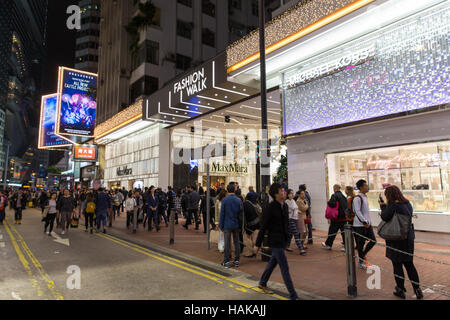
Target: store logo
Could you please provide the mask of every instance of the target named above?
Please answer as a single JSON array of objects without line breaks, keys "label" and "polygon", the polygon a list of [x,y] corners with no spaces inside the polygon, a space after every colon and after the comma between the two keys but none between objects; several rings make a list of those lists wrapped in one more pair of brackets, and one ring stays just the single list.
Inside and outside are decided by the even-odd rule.
[{"label": "store logo", "polygon": [[127,167],[126,165],[123,169],[117,168],[117,172],[116,170],[117,176],[133,175],[132,174],[132,170],[131,168],[127,168]]},{"label": "store logo", "polygon": [[218,163],[213,163],[212,166],[212,172],[216,172],[233,173],[248,173],[248,167],[238,165],[237,163],[232,164],[228,165],[222,165]]},{"label": "store logo", "polygon": [[174,84],[173,90],[174,94],[176,94],[181,91],[186,90],[187,96],[191,96],[196,94],[208,88],[206,84],[207,78],[205,75],[205,70],[203,67],[202,69],[193,73],[182,80]]},{"label": "store logo", "polygon": [[375,53],[375,48],[372,46],[362,50],[348,54],[339,58],[310,69],[297,73],[290,77],[286,78],[285,83],[285,87],[288,88],[320,78],[326,76],[333,74],[337,72],[349,70],[369,60],[374,57]]}]

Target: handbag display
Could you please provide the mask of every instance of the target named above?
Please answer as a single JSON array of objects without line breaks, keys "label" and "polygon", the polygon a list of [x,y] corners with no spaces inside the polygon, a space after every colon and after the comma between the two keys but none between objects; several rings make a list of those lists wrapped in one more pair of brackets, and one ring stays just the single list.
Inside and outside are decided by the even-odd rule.
[{"label": "handbag display", "polygon": [[399,214],[395,211],[391,220],[386,222],[382,220],[378,226],[377,232],[379,236],[385,240],[397,241],[402,240],[406,240],[409,234],[411,226],[410,220],[410,216]]},{"label": "handbag display", "polygon": [[336,201],[336,206],[335,208],[331,208],[331,207],[327,205],[325,216],[326,219],[330,219],[333,220],[338,218],[339,212],[339,203],[340,202]]}]

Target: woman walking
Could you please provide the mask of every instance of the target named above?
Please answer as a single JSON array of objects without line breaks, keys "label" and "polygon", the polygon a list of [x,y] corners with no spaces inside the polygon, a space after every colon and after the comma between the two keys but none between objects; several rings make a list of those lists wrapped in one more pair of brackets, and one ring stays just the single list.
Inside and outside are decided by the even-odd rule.
[{"label": "woman walking", "polygon": [[159,217],[158,212],[159,200],[158,196],[155,192],[155,187],[151,185],[149,193],[146,200],[147,210],[148,231],[152,231],[152,217],[154,221],[154,223],[157,231],[158,233],[160,229],[159,224]]},{"label": "woman walking", "polygon": [[251,252],[250,255],[246,255],[246,257],[251,258],[257,257],[254,249],[255,247],[256,240],[260,226],[259,216],[258,215],[254,205],[248,198],[248,194],[243,204],[244,214],[245,219],[244,220],[245,233],[248,240],[249,240],[252,246],[248,247]]},{"label": "woman walking", "polygon": [[61,226],[62,230],[61,234],[63,235],[67,232],[71,222],[73,212],[74,212],[76,206],[76,202],[74,198],[70,195],[70,191],[67,189],[64,190],[64,195],[60,200],[57,207],[61,221]]},{"label": "woman walking", "polygon": [[130,227],[130,225],[133,225],[133,231],[135,231],[134,224],[134,213],[136,206],[136,201],[134,197],[133,198],[133,193],[130,191],[127,196],[127,199],[125,200],[126,220],[126,225],[128,230]]},{"label": "woman walking", "polygon": [[[305,237],[301,241],[300,234],[298,228],[300,223],[299,222],[299,208],[297,204],[294,199],[294,193],[292,189],[288,189],[288,198],[285,202],[288,207],[289,217],[289,239],[287,245],[286,251],[291,252],[293,251],[289,248],[293,235],[297,246],[300,251],[300,255],[305,255],[306,253],[303,243]],[[304,219],[302,219],[303,227],[304,225]]]},{"label": "woman walking", "polygon": [[[386,240],[386,257],[392,261],[396,284],[394,295],[403,299],[407,298],[405,294],[406,290],[404,284],[404,275],[403,266],[406,269],[409,279],[412,283],[412,286],[417,299],[423,299],[423,294],[420,288],[418,273],[413,263],[414,245],[415,234],[412,222],[413,209],[409,201],[405,198],[400,190],[397,186],[390,186],[385,189],[385,194],[387,201],[386,205],[380,196],[379,202],[381,210],[381,216],[382,220],[388,222],[394,217],[394,214],[399,214],[408,216],[410,219],[410,230],[407,239],[394,241],[390,240]],[[396,249],[397,251],[390,249],[391,248]]]},{"label": "woman walking", "polygon": [[85,219],[85,228],[86,226],[85,232],[88,232],[88,228],[90,228],[90,233],[92,234],[93,232],[94,218],[96,207],[93,196],[90,192],[86,197],[85,204],[83,207],[83,211]]},{"label": "woman walking", "polygon": [[224,235],[223,231],[221,231],[219,227],[220,219],[221,204],[223,199],[227,196],[227,191],[224,189],[222,189],[217,197],[215,207],[215,220],[216,228],[219,232],[218,244],[218,248],[219,252],[223,253],[224,251]]},{"label": "woman walking", "polygon": [[45,208],[48,208],[48,211],[44,221],[45,221],[44,232],[45,233],[47,233],[47,228],[49,227],[48,235],[51,236],[51,234],[53,230],[54,222],[56,218],[57,210],[57,200],[56,202],[57,195],[56,193],[52,193],[50,198],[47,202]]},{"label": "woman walking", "polygon": [[[297,205],[299,209],[298,215],[298,219],[297,223],[298,229],[300,236],[300,241],[304,244],[306,240],[308,234],[306,221],[309,208],[308,202],[305,191],[301,190],[299,193],[299,196],[296,202]],[[304,249],[308,248],[303,244]]]}]

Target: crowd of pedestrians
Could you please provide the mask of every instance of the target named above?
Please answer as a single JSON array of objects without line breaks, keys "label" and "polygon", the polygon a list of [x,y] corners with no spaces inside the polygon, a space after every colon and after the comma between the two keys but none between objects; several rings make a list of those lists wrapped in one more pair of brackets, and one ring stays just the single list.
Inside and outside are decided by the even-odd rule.
[{"label": "crowd of pedestrians", "polygon": [[[266,293],[273,293],[266,285],[275,267],[279,265],[283,279],[292,299],[298,299],[290,275],[285,251],[293,252],[290,246],[293,238],[299,255],[303,256],[307,255],[308,246],[313,244],[311,217],[311,197],[305,184],[300,185],[297,192],[289,188],[286,179],[282,184],[274,183],[259,194],[250,186],[247,194],[243,195],[239,184],[234,182],[210,190],[209,217],[206,191],[199,183],[177,190],[169,186],[167,192],[154,186],[128,191],[123,188],[109,191],[102,188],[95,190],[84,189],[73,192],[67,189],[57,192],[38,191],[34,193],[21,189],[7,193],[0,191],[0,225],[5,218],[5,210],[9,201],[10,208],[14,210],[15,224],[22,224],[22,212],[27,206],[35,206],[41,209],[45,233],[51,235],[54,229],[54,222],[61,231],[61,235],[67,234],[71,227],[78,227],[78,221],[83,215],[86,232],[106,232],[116,218],[126,214],[126,228],[135,234],[142,224],[143,230],[160,232],[162,222],[167,227],[172,214],[176,225],[182,219],[181,226],[187,230],[192,226],[197,230],[203,225],[203,233],[207,233],[207,227],[217,236],[218,249],[224,256],[221,264],[224,268],[239,267],[241,257],[244,251],[244,236],[247,240],[248,258],[255,258],[260,253],[266,256],[267,266],[260,279],[259,288]],[[352,225],[359,267],[364,270],[370,267],[367,256],[377,241],[374,233],[367,195],[369,189],[367,181],[361,180],[356,183],[357,194],[354,187],[346,186],[344,195],[339,184],[333,186],[333,193],[327,203],[327,211],[335,212],[331,219],[328,215],[329,223],[328,238],[320,245],[327,250],[332,249],[337,234],[341,233],[344,246],[346,241],[343,235],[346,225]],[[410,216],[410,231],[407,239],[399,241],[387,241],[386,257],[392,261],[396,284],[394,295],[405,299],[404,273],[403,266],[413,284],[413,289],[418,299],[423,298],[419,283],[418,273],[413,263],[414,245],[414,227],[412,223],[413,208],[397,186],[388,186],[385,191],[386,203],[381,196],[379,200],[382,221],[390,221],[395,213]]]}]

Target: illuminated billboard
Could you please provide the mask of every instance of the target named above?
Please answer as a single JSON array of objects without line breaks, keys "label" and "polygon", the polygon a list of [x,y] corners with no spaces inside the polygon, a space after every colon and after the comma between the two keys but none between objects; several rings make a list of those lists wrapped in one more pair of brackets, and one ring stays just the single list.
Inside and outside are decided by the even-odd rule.
[{"label": "illuminated billboard", "polygon": [[73,161],[97,162],[97,147],[95,146],[90,145],[84,146],[78,146],[78,145],[73,147]]},{"label": "illuminated billboard", "polygon": [[66,140],[59,136],[55,135],[55,122],[56,118],[57,108],[58,94],[53,94],[51,95],[42,96],[41,105],[40,123],[39,130],[39,136],[38,149],[49,149],[61,147],[69,146],[71,145],[70,141]]},{"label": "illuminated billboard", "polygon": [[59,135],[75,137],[93,137],[96,124],[96,112],[97,106],[96,102],[97,80],[97,75],[92,73],[77,70],[64,67],[60,67],[58,81],[58,116],[56,120],[56,133]]}]

